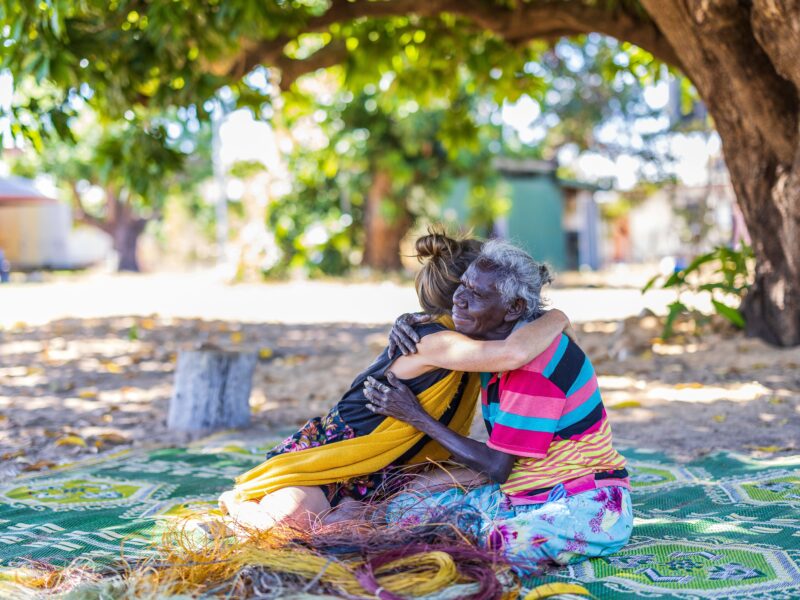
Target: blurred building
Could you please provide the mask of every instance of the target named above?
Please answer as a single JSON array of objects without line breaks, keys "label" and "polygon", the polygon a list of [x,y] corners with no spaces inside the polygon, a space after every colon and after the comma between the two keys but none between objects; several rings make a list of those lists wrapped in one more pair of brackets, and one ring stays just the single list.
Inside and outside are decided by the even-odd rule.
[{"label": "blurred building", "polygon": [[31,180],[17,177],[2,177],[0,181],[0,249],[13,270],[28,271],[47,269],[72,269],[85,267],[102,259],[108,252],[110,245],[106,235],[93,229],[73,230],[71,210],[68,205],[39,191]]},{"label": "blurred building", "polygon": [[684,260],[720,245],[734,245],[749,239],[724,162],[721,157],[715,157],[709,163],[707,184],[698,186],[676,185],[663,187],[635,203],[627,215],[613,221],[608,238],[608,256],[615,262],[648,262],[668,257],[673,257]]},{"label": "blurred building", "polygon": [[[558,164],[554,161],[501,158],[494,163],[508,192],[510,207],[507,213],[492,223],[481,224],[488,232],[518,244],[538,260],[545,261],[559,270],[596,269],[602,267],[601,245],[601,217],[595,194],[600,188],[591,184],[560,178],[556,174]],[[462,179],[456,185],[444,208],[444,220],[461,223],[471,222],[468,207],[469,183]]]},{"label": "blurred building", "polygon": [[69,207],[39,192],[34,186],[32,181],[15,177],[0,178],[0,247],[13,268],[24,270],[40,268],[65,268],[68,257],[68,238],[71,227],[71,217]]}]

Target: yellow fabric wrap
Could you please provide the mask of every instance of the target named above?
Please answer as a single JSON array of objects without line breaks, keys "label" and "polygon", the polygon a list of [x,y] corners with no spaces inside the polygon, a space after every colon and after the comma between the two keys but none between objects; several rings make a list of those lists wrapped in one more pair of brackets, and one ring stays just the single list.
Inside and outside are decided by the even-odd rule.
[{"label": "yellow fabric wrap", "polygon": [[[393,463],[422,439],[423,434],[410,425],[387,416],[373,432],[363,436],[275,456],[236,478],[235,490],[240,500],[259,499],[268,493],[290,486],[312,486],[344,481],[357,477],[372,474]],[[462,435],[468,435],[475,411],[480,384],[479,376],[474,373],[468,374],[453,371],[418,395],[421,406],[434,418],[439,419],[448,407],[456,394],[463,375],[468,377],[460,403],[447,426]],[[435,441],[431,440],[405,464],[417,464],[429,459],[439,461],[448,459],[451,454]]]}]

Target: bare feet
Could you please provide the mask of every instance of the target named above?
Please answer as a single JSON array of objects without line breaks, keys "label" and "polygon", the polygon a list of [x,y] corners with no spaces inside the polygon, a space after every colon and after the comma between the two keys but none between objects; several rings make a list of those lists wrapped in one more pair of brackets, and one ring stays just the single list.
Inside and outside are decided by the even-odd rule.
[{"label": "bare feet", "polygon": [[351,498],[344,498],[338,505],[327,512],[322,519],[322,524],[329,525],[347,521],[353,521],[364,520],[367,506],[363,503]]},{"label": "bare feet", "polygon": [[238,502],[236,494],[234,490],[228,490],[220,495],[218,502],[219,508],[223,514],[229,514],[230,510],[230,506],[240,503]]}]

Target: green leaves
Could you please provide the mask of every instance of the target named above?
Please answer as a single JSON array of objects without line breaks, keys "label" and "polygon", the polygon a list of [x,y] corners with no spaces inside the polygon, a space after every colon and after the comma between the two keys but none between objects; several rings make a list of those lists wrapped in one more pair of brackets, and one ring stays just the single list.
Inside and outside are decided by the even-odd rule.
[{"label": "green leaves", "polygon": [[738,328],[744,328],[746,324],[743,314],[729,303],[735,298],[740,303],[750,286],[752,279],[751,265],[754,259],[752,249],[744,245],[741,250],[735,250],[721,245],[710,252],[702,254],[694,258],[685,269],[679,270],[667,276],[657,275],[649,280],[642,289],[642,294],[654,288],[660,282],[660,289],[674,289],[678,297],[675,302],[670,304],[662,335],[665,339],[672,335],[675,321],[681,314],[691,311],[681,300],[683,292],[711,294],[710,300],[716,314],[722,316]]},{"label": "green leaves", "polygon": [[738,309],[731,307],[716,300],[712,299],[712,303],[717,313],[725,318],[738,328],[743,329],[746,323],[743,315]]}]

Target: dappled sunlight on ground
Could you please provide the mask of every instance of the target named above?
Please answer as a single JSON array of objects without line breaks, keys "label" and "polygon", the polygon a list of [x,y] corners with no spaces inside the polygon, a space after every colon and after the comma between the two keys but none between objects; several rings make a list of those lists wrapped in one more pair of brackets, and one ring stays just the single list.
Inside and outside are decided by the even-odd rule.
[{"label": "dappled sunlight on ground", "polygon": [[[351,323],[299,323],[307,304],[297,303],[290,323],[215,319],[214,302],[223,302],[234,313],[248,297],[251,317],[253,305],[270,317],[289,311],[287,291],[268,295],[269,286],[255,286],[253,299],[237,288],[227,288],[230,295],[201,297],[188,310],[211,311],[208,319],[149,314],[59,319],[37,325],[15,321],[0,334],[0,479],[25,470],[41,470],[86,456],[144,444],[186,442],[186,437],[167,432],[165,423],[178,351],[206,343],[259,354],[251,398],[255,431],[294,428],[310,417],[327,411],[348,387],[354,376],[371,362],[385,344],[389,317],[380,326]],[[580,342],[595,365],[616,439],[627,445],[660,449],[675,455],[696,456],[719,448],[759,454],[797,452],[800,427],[800,349],[779,350],[726,329],[697,336],[685,326],[674,340],[660,340],[660,320],[647,316],[622,321],[596,320],[578,324]],[[390,296],[379,310],[397,311],[393,287],[370,285],[337,292],[351,312],[359,310],[365,290],[379,289]],[[583,317],[602,307],[607,297],[594,290],[582,291]],[[320,309],[310,322],[341,309],[326,307],[325,286],[313,289]],[[476,437],[486,437],[478,418],[473,429]]]}]

